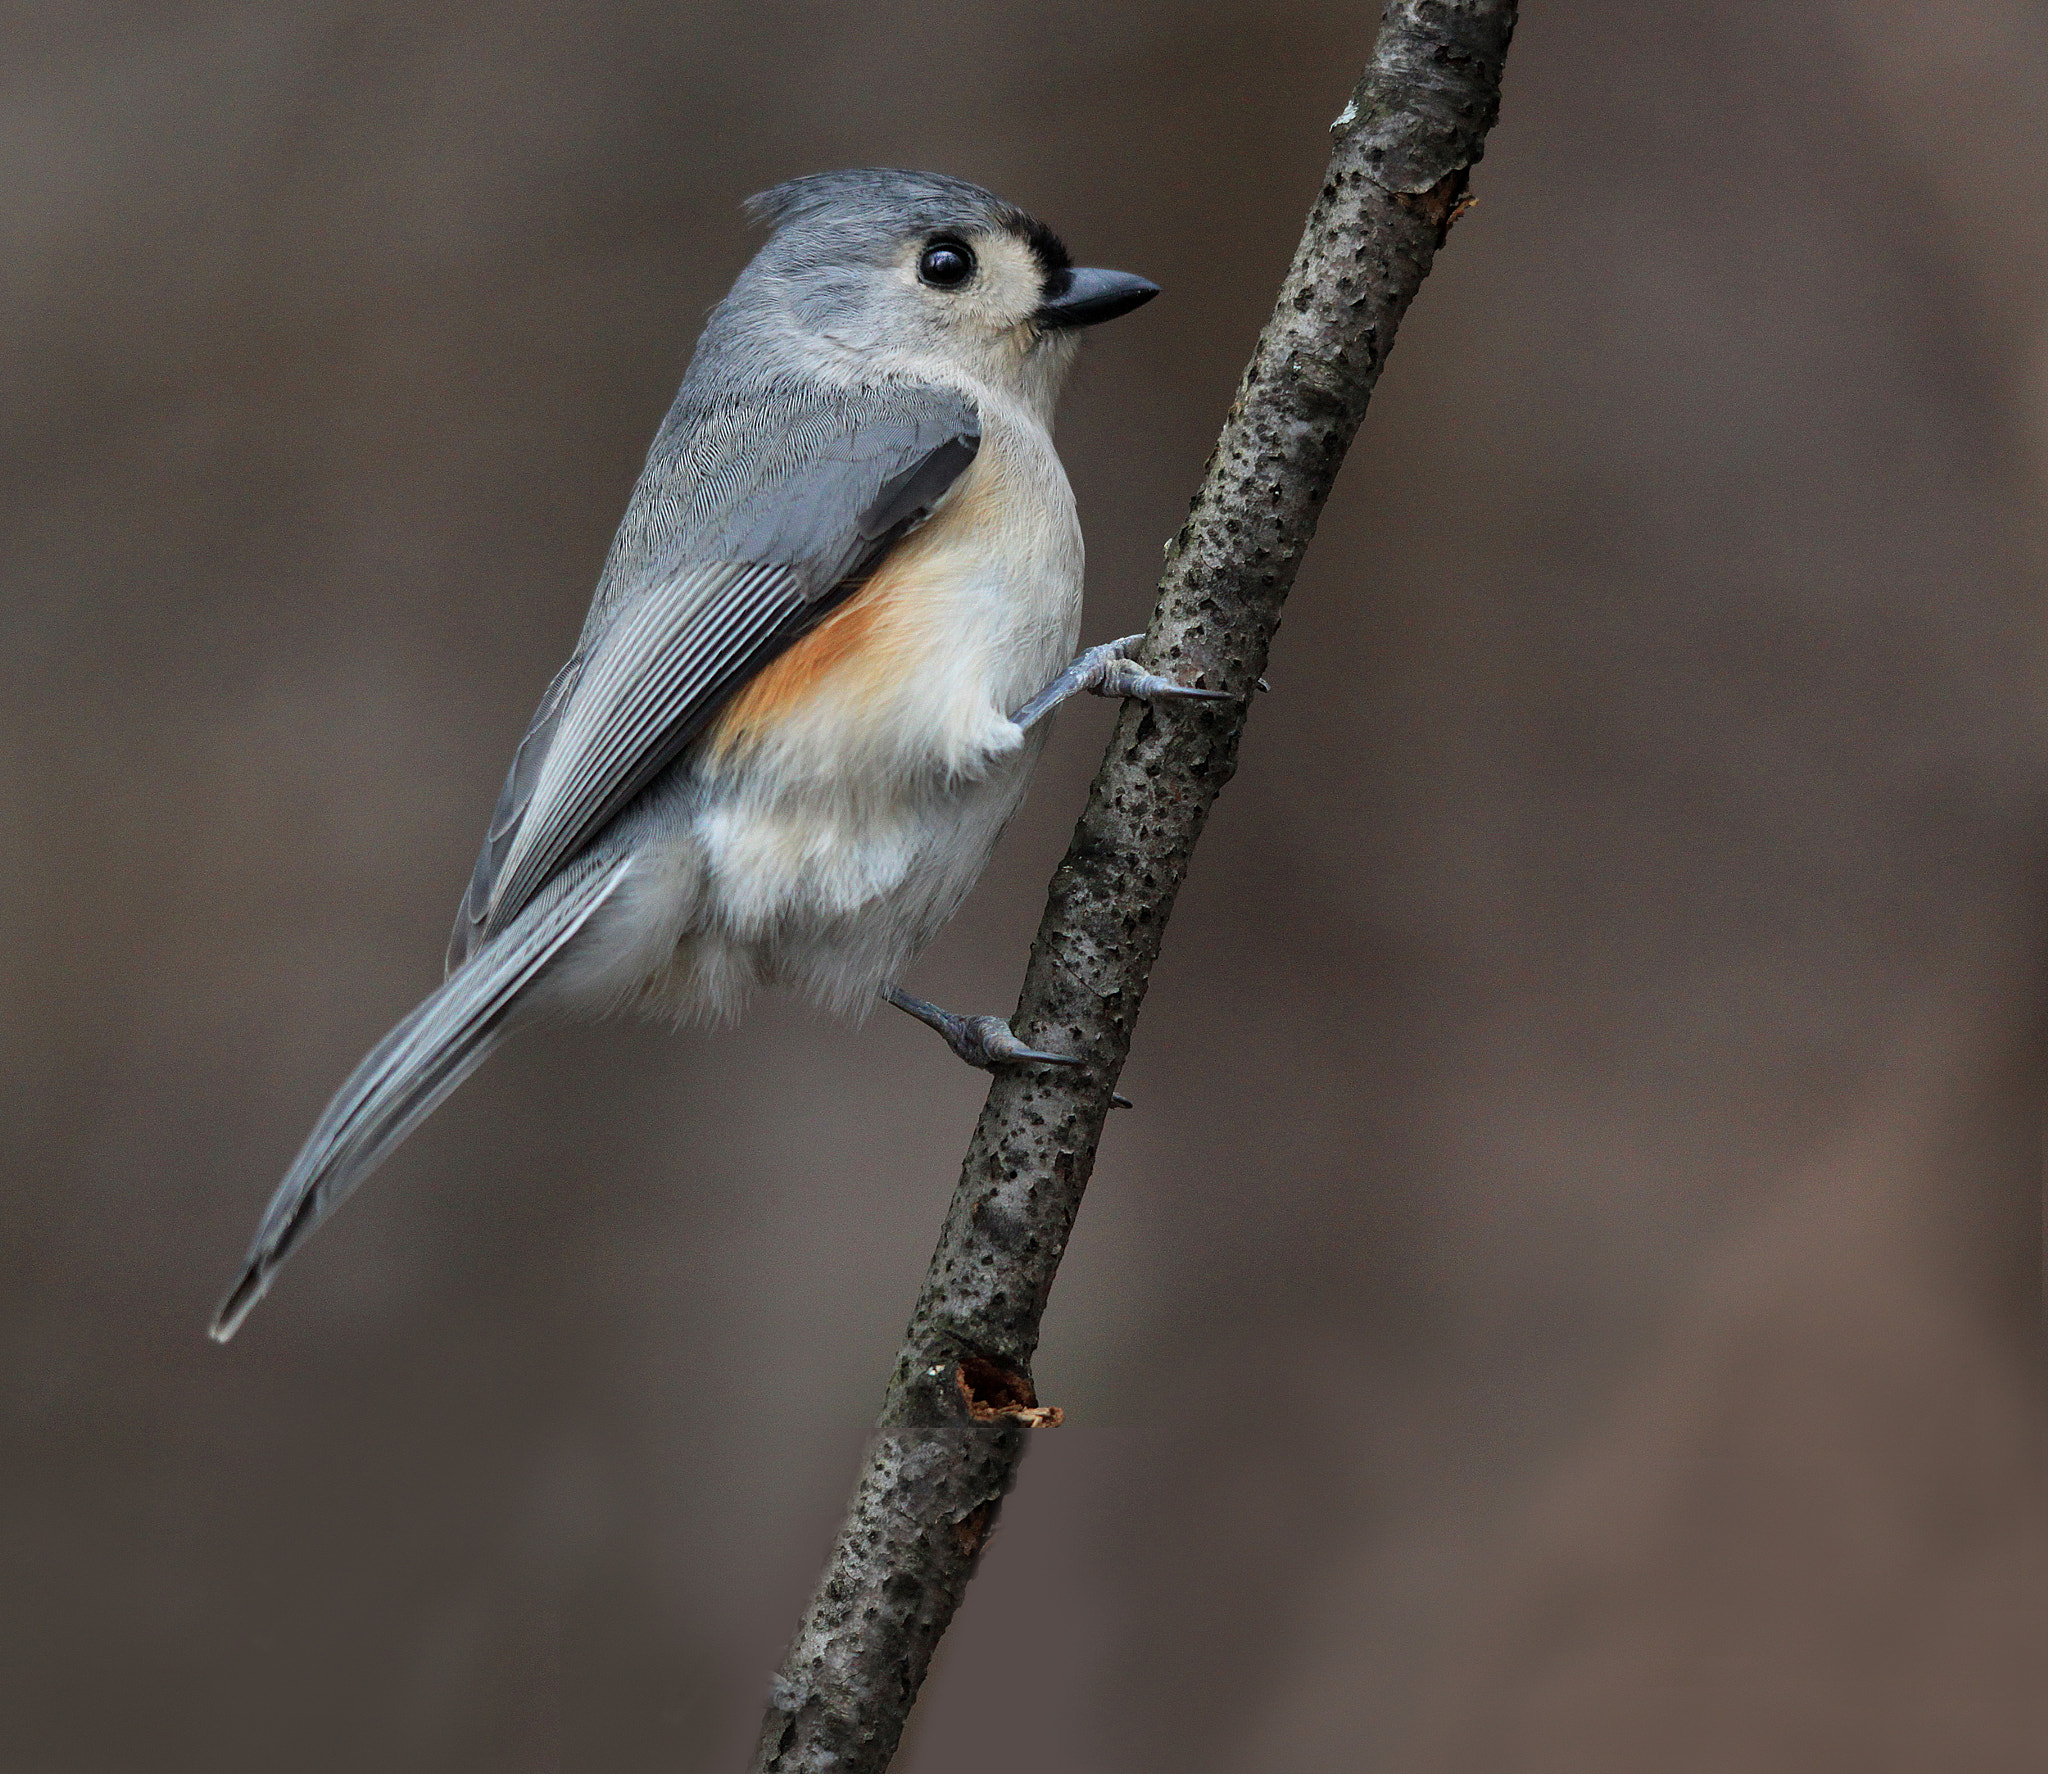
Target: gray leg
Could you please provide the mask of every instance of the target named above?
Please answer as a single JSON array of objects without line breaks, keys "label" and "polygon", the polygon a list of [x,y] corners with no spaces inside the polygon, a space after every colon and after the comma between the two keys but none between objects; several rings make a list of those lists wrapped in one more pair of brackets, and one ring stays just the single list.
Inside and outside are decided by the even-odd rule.
[{"label": "gray leg", "polygon": [[[1229,693],[1189,687],[1160,675],[1143,671],[1128,657],[1145,638],[1136,634],[1087,650],[1010,717],[1020,727],[1029,728],[1065,700],[1082,693],[1147,700],[1229,700]],[[885,1000],[938,1032],[957,1056],[979,1069],[992,1070],[1001,1065],[1024,1063],[1080,1065],[1079,1058],[1026,1048],[1003,1019],[990,1015],[962,1017],[886,983],[879,990]],[[1118,1094],[1111,1099],[1116,1106],[1129,1107],[1129,1100]]]},{"label": "gray leg", "polygon": [[1130,658],[1145,636],[1133,635],[1084,651],[1048,685],[1009,717],[1020,727],[1030,728],[1060,703],[1079,693],[1152,701],[1173,700],[1229,700],[1229,693],[1184,686],[1169,678],[1141,670]]}]

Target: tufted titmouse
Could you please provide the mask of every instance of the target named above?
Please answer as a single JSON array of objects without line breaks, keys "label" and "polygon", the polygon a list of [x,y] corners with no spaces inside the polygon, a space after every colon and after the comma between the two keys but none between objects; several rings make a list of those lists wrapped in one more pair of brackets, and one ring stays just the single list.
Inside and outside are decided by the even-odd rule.
[{"label": "tufted titmouse", "polygon": [[520,1022],[539,1012],[637,1009],[681,1020],[732,1014],[755,984],[791,985],[840,1010],[885,998],[929,1023],[974,1065],[1073,1062],[1023,1046],[998,1017],[955,1017],[892,984],[968,893],[1025,789],[1052,706],[1080,691],[1160,700],[1215,695],[1140,671],[1127,657],[1138,636],[1075,657],[1083,579],[1082,534],[1048,425],[1081,328],[1125,314],[1158,293],[1144,278],[1074,266],[1050,229],[974,185],[928,173],[861,169],[796,179],[751,201],[772,235],[712,314],[616,534],[575,652],[547,690],[513,760],[455,925],[445,982],[375,1047],[331,1101],[275,1193],[211,1335],[230,1338],[290,1251]]}]

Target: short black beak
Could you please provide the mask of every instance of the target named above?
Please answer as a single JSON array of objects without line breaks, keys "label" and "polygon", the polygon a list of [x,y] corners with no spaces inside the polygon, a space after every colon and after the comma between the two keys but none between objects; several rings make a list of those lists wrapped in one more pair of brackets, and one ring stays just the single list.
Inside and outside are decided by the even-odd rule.
[{"label": "short black beak", "polygon": [[1099,324],[1130,312],[1159,294],[1159,287],[1146,279],[1120,271],[1092,268],[1075,268],[1057,273],[1049,281],[1046,297],[1034,316],[1042,328],[1076,328]]}]

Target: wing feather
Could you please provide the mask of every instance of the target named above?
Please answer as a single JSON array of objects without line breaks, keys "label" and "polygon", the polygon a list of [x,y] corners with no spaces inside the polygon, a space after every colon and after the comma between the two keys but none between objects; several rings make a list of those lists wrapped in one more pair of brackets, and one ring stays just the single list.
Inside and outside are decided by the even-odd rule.
[{"label": "wing feather", "polygon": [[589,840],[698,734],[737,679],[735,667],[792,627],[808,606],[797,581],[787,567],[725,567],[698,569],[684,583],[642,600],[593,652],[559,720],[521,823],[499,873],[486,925],[488,935],[515,914],[558,864]]}]

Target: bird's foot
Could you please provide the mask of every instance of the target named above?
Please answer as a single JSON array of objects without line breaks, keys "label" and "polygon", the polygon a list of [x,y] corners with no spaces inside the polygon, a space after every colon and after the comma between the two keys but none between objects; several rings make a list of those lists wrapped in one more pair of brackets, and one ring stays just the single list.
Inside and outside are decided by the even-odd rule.
[{"label": "bird's foot", "polygon": [[1010,716],[1018,727],[1029,728],[1064,701],[1082,692],[1117,698],[1134,698],[1151,702],[1179,700],[1228,700],[1230,693],[1187,686],[1167,677],[1141,669],[1131,657],[1144,640],[1144,635],[1133,635],[1086,650],[1069,664],[1053,681]]},{"label": "bird's foot", "polygon": [[963,1017],[907,993],[890,983],[880,988],[883,999],[937,1031],[956,1055],[978,1069],[992,1070],[999,1066],[1022,1063],[1080,1065],[1081,1059],[1029,1048],[1014,1035],[1006,1020],[992,1015]]},{"label": "bird's foot", "polygon": [[[1086,1063],[1078,1057],[1052,1053],[1027,1047],[1017,1038],[1004,1019],[990,1015],[963,1017],[907,993],[892,984],[883,984],[879,993],[886,1001],[937,1031],[956,1055],[976,1068],[991,1071],[1001,1066],[1028,1063],[1078,1066]],[[1112,1107],[1131,1108],[1131,1101],[1120,1093],[1112,1092]]]}]

